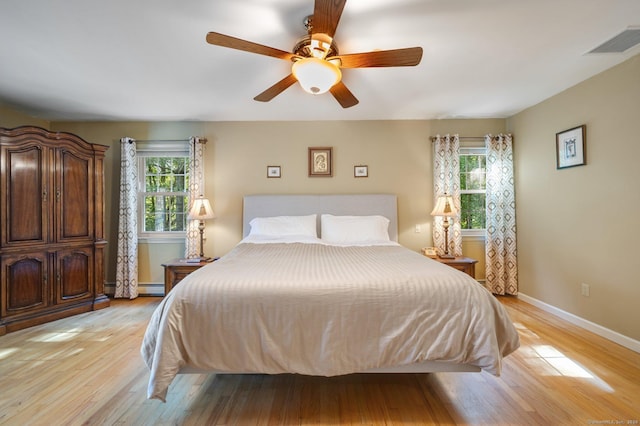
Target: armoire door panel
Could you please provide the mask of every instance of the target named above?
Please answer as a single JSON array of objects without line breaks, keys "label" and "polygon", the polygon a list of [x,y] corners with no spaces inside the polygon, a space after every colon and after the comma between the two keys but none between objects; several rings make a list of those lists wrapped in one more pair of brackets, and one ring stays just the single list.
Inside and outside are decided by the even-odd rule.
[{"label": "armoire door panel", "polygon": [[46,160],[48,150],[27,142],[15,147],[2,147],[2,163],[6,176],[2,183],[2,211],[6,218],[2,223],[2,247],[29,244],[39,244],[48,242],[47,210],[48,200],[47,173]]},{"label": "armoire door panel", "polygon": [[61,303],[67,301],[92,296],[93,258],[93,253],[91,247],[59,251],[57,254],[57,303]]},{"label": "armoire door panel", "polygon": [[41,309],[49,305],[47,255],[42,253],[36,253],[25,255],[6,256],[2,260],[2,310],[0,314],[3,318]]},{"label": "armoire door panel", "polygon": [[57,240],[61,241],[88,238],[93,238],[93,188],[92,159],[88,157],[83,157],[78,154],[62,148],[58,153],[59,158],[57,162],[59,166],[56,193],[59,215]]}]

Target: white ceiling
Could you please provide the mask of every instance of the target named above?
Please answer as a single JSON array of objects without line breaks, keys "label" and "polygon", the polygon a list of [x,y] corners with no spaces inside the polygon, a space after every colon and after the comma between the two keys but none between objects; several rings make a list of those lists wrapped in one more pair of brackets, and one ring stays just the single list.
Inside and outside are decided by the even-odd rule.
[{"label": "white ceiling", "polygon": [[313,11],[313,0],[2,0],[0,7],[0,101],[41,118],[52,120],[203,120],[209,121],[411,119],[508,117],[639,53],[640,45],[619,54],[585,54],[630,26],[640,25],[640,0],[348,0],[335,37],[341,53],[420,46],[425,50],[421,64],[416,67],[343,69],[343,81],[361,102],[353,108],[343,110],[330,94],[312,96],[295,84],[269,103],[256,102],[252,98],[291,72],[287,61],[210,45],[204,40],[208,31],[219,32],[288,51],[305,32],[302,20]]}]

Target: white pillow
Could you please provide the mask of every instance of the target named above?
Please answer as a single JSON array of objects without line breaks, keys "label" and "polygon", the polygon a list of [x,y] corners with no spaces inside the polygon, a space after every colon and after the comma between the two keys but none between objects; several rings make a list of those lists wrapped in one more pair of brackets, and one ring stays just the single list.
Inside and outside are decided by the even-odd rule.
[{"label": "white pillow", "polygon": [[386,217],[378,215],[366,216],[336,216],[324,213],[321,217],[321,238],[325,241],[335,243],[350,243],[354,244],[366,242],[390,241],[388,230],[390,221]]},{"label": "white pillow", "polygon": [[308,236],[317,237],[316,219],[317,215],[313,215],[297,216],[256,217],[249,222],[251,227],[249,235],[274,236],[274,237],[287,236]]}]

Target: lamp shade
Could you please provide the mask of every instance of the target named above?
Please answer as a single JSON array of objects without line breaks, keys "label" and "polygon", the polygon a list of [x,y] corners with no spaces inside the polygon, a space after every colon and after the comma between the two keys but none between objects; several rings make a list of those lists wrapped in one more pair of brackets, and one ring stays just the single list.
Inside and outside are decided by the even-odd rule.
[{"label": "lamp shade", "polygon": [[341,80],[341,72],[338,66],[328,61],[313,57],[299,59],[292,66],[292,73],[306,92],[313,94],[319,94],[326,93],[330,88]]},{"label": "lamp shade", "polygon": [[214,212],[208,199],[204,198],[195,199],[191,208],[188,215],[188,219],[193,220],[200,220],[211,219],[215,218]]},{"label": "lamp shade", "polygon": [[436,204],[434,208],[431,213],[432,216],[455,217],[457,214],[457,210],[454,204],[453,196],[445,194],[438,197]]}]

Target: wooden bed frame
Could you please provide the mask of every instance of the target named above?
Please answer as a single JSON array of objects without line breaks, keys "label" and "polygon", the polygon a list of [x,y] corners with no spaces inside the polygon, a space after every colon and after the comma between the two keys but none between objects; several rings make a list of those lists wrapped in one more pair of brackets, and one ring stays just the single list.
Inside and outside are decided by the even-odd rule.
[{"label": "wooden bed frame", "polygon": [[[390,220],[389,229],[390,238],[396,242],[398,238],[397,196],[388,194],[324,195],[306,195],[248,195],[244,197],[243,220],[243,237],[248,235],[250,229],[249,222],[256,217],[268,217],[286,215],[299,215],[318,214],[318,230],[321,214],[347,215],[381,215],[386,217]],[[451,363],[438,361],[427,361],[422,363],[381,368],[369,369],[358,373],[419,373],[442,372],[481,372],[480,368],[472,365]],[[204,373],[204,371],[185,367],[179,373]],[[207,371],[211,373],[222,374],[245,374],[249,372]]]}]

